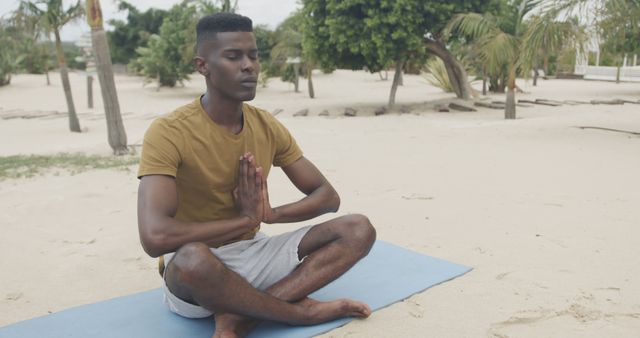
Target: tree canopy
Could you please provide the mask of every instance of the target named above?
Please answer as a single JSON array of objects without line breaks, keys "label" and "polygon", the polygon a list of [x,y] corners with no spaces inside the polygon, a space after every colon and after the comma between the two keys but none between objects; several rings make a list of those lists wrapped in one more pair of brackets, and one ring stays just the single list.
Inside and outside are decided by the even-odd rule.
[{"label": "tree canopy", "polygon": [[499,0],[483,1],[478,0],[461,1],[383,0],[378,1],[356,0],[303,0],[304,32],[302,43],[304,52],[308,57],[316,61],[320,67],[331,69],[336,68],[359,69],[365,68],[372,72],[376,72],[394,65],[402,64],[408,60],[417,60],[424,65],[427,51],[433,52],[437,48],[437,55],[445,61],[449,76],[458,76],[457,91],[458,96],[467,97],[460,88],[459,82],[466,82],[466,74],[459,65],[451,65],[457,61],[450,54],[441,38],[443,29],[454,13],[473,10],[482,12],[498,6]]},{"label": "tree canopy", "polygon": [[202,14],[202,4],[207,5],[207,14],[210,14],[214,7],[210,2],[199,2],[188,0],[183,0],[182,2],[173,6],[167,13],[159,29],[159,33],[151,35],[147,46],[140,47],[135,50],[140,55],[133,64],[133,68],[149,80],[157,80],[160,86],[167,86],[172,87],[184,80],[189,79],[189,75],[194,71],[192,61],[195,54],[194,48],[196,39],[195,32],[195,27]]},{"label": "tree canopy", "polygon": [[194,71],[192,61],[195,54],[194,48],[196,39],[195,28],[198,21],[202,16],[221,11],[223,8],[233,12],[236,8],[237,0],[232,6],[229,0],[222,1],[198,0],[184,0],[171,8],[163,19],[158,34],[153,34],[149,36],[147,45],[138,47],[135,52],[140,56],[131,64],[133,69],[143,75],[149,80],[158,80],[160,86],[167,86],[172,87],[184,80],[189,79],[189,75]]},{"label": "tree canopy", "polygon": [[147,46],[150,36],[159,33],[160,27],[168,13],[166,10],[151,8],[143,12],[140,11],[131,4],[125,1],[120,1],[117,7],[121,11],[127,11],[127,16],[126,21],[118,20],[110,20],[108,23],[114,27],[112,31],[107,32],[108,41],[113,63],[120,63],[127,64],[138,56],[136,52],[136,48]]},{"label": "tree canopy", "polygon": [[409,55],[424,53],[422,38],[424,31],[424,20],[419,9],[421,1],[413,0],[391,0],[371,1],[349,0],[303,0],[303,14],[305,18],[303,29],[304,34],[302,42],[308,54],[319,63],[322,68],[339,68],[360,69],[365,67],[372,72],[377,72],[400,60],[404,59]]}]

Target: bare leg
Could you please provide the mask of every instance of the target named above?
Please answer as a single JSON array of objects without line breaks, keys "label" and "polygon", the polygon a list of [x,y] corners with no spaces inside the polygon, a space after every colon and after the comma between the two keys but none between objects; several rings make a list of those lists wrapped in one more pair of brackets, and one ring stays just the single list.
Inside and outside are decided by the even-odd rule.
[{"label": "bare leg", "polygon": [[290,274],[266,290],[270,294],[280,299],[291,302],[298,301],[315,291],[328,284],[343,274],[368,253],[375,240],[376,235],[375,230],[366,217],[361,215],[346,215],[314,226],[302,239],[298,249],[299,259],[306,257],[302,263]]},{"label": "bare leg", "polygon": [[[359,260],[368,253],[375,239],[375,230],[366,217],[359,215],[348,215],[314,226],[303,238],[298,249],[299,258],[307,257],[299,267],[290,274],[266,290],[267,293],[279,299],[308,307],[316,307],[319,302],[306,298],[306,296],[331,282],[348,270]],[[217,331],[222,332],[232,331],[241,336],[245,335],[256,325],[257,321],[230,313],[216,314],[216,321]],[[366,308],[366,316],[370,315],[370,309]],[[356,313],[351,316],[363,317]]]},{"label": "bare leg", "polygon": [[246,280],[227,268],[213,255],[204,243],[192,243],[184,246],[176,254],[167,267],[165,275],[167,285],[173,294],[186,301],[200,305],[216,313],[216,337],[245,335],[255,324],[250,318],[271,320],[296,325],[309,325],[347,316],[367,317],[371,312],[367,305],[359,302],[343,299],[330,302],[318,302],[306,299],[307,295],[334,280],[367,254],[375,238],[375,231],[366,217],[358,215],[349,215],[332,220],[313,227],[303,238],[298,248],[299,258],[306,257],[304,261],[294,272],[263,292],[252,287]]}]

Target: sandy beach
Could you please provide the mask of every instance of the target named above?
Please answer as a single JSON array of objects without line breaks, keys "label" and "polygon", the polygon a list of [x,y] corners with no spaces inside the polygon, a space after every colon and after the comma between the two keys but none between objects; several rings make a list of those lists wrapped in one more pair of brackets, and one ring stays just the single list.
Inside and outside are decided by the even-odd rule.
[{"label": "sandy beach", "polygon": [[[377,117],[372,112],[386,103],[391,81],[381,81],[377,74],[339,70],[332,74],[313,73],[317,99],[308,99],[305,80],[301,82],[301,93],[294,93],[292,85],[272,78],[251,104],[273,111],[297,139],[307,157],[315,163],[341,194],[342,202],[339,214],[365,213],[376,226],[379,239],[422,253],[472,267],[474,271],[374,313],[371,317],[327,333],[323,337],[638,337],[640,332],[640,135],[581,127],[598,127],[640,132],[640,104],[608,105],[575,105],[518,107],[518,120],[504,120],[504,111],[482,108],[475,112],[435,112],[433,105],[454,99],[419,76],[406,74],[396,100],[398,109]],[[80,305],[160,287],[156,260],[147,256],[139,244],[136,213],[137,165],[124,170],[93,170],[76,174],[54,170],[36,177],[0,180],[0,326]],[[10,86],[0,87],[0,155],[75,153],[110,155],[98,83],[94,88],[95,109],[87,109],[85,79],[81,73],[70,74],[75,102],[84,134],[69,133],[65,103],[58,73],[51,73],[52,85],[47,86],[43,75],[15,75]],[[144,132],[153,119],[195,99],[205,88],[198,75],[182,87],[157,89],[153,84],[144,86],[141,78],[118,74],[116,82],[129,143],[139,150]],[[522,79],[518,84],[525,92],[516,98],[584,101],[618,99],[640,101],[640,84],[551,79],[539,81],[537,88]],[[272,204],[287,203],[302,196],[278,169],[268,177]],[[272,235],[293,229],[301,224],[263,225],[263,231]],[[358,110],[358,117],[345,117],[342,113],[347,106]],[[307,117],[293,117],[300,109],[310,109]],[[494,94],[491,99],[504,101],[504,94]],[[326,109],[330,116],[317,116]]]}]

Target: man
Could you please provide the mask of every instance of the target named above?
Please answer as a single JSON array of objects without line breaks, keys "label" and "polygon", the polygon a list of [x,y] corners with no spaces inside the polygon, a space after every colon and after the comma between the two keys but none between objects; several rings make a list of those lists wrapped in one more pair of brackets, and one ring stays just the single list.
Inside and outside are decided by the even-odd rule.
[{"label": "man", "polygon": [[[216,337],[245,336],[259,320],[271,320],[296,325],[309,325],[347,316],[366,318],[372,312],[366,304],[349,299],[321,302],[306,298],[309,294],[336,279],[368,253],[375,239],[375,231],[367,218],[361,215],[349,215],[273,237],[257,232],[262,224],[306,221],[324,213],[337,211],[340,201],[337,193],[316,167],[305,157],[286,128],[267,112],[243,103],[254,98],[259,70],[258,53],[250,19],[236,14],[220,13],[201,18],[197,26],[197,56],[193,59],[198,72],[205,77],[207,91],[202,97],[153,122],[145,136],[139,173],[138,220],[141,244],[151,257],[161,257],[166,302],[171,310],[185,317],[198,318],[215,314]],[[281,167],[291,181],[307,197],[295,202],[274,208],[269,203],[267,177],[272,164]]]}]

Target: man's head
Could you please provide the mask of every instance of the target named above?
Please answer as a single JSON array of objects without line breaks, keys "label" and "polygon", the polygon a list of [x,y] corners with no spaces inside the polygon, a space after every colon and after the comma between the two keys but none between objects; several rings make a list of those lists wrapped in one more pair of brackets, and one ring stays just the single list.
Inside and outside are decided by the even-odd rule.
[{"label": "man's head", "polygon": [[206,78],[208,90],[223,98],[238,101],[246,101],[255,98],[257,79],[260,69],[255,38],[252,32],[252,21],[246,17],[231,13],[217,13],[202,18],[198,23],[196,28],[197,40],[197,54],[194,60],[197,71]]}]

